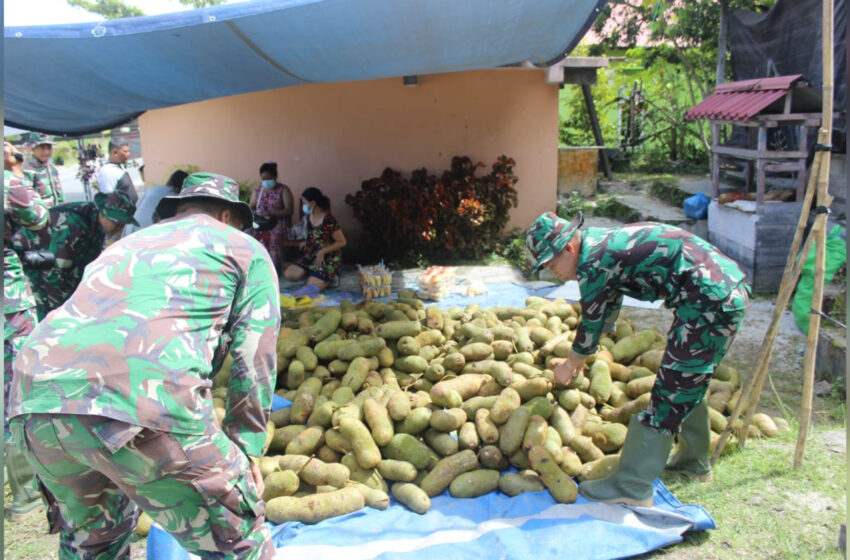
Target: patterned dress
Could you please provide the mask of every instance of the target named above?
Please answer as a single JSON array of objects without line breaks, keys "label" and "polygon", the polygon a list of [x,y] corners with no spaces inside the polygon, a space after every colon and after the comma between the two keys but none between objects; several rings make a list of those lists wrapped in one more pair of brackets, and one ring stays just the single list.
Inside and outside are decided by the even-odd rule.
[{"label": "patterned dress", "polygon": [[338,221],[331,214],[326,214],[319,226],[314,226],[309,219],[307,223],[307,234],[304,252],[304,256],[296,260],[295,264],[306,270],[309,276],[315,277],[325,282],[329,282],[338,276],[342,261],[342,253],[340,249],[324,255],[323,263],[319,265],[314,264],[317,251],[334,243],[333,233],[340,229]]},{"label": "patterned dress", "polygon": [[[278,217],[277,224],[271,230],[263,231],[252,229],[248,232],[265,247],[271,256],[275,269],[279,271],[282,257],[282,242],[287,239],[287,232],[291,225],[291,216]],[[271,210],[279,210],[283,208],[283,193],[289,190],[288,186],[278,183],[271,189],[266,189],[261,186],[256,187],[257,201],[257,213],[267,212]]]}]

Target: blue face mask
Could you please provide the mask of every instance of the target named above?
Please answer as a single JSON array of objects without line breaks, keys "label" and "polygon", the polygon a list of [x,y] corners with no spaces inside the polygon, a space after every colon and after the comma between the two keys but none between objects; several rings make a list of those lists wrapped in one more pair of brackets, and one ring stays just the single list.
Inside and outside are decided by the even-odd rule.
[{"label": "blue face mask", "polygon": [[302,204],[302,211],[305,215],[309,215],[308,216],[312,214],[312,212],[309,208],[307,204]]},{"label": "blue face mask", "polygon": [[274,188],[276,184],[276,180],[262,180],[261,183],[262,187],[268,189]]}]

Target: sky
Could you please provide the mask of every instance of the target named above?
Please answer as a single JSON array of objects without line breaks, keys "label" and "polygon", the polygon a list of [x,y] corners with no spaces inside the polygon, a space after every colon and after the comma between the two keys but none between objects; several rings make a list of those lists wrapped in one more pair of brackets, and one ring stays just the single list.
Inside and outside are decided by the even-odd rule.
[{"label": "sky", "polygon": [[[4,26],[50,25],[55,24],[88,22],[102,19],[100,15],[90,13],[78,8],[70,6],[66,0],[5,0],[3,4]],[[154,15],[182,11],[190,8],[181,4],[176,0],[128,0],[127,3],[142,9],[146,15]]]}]

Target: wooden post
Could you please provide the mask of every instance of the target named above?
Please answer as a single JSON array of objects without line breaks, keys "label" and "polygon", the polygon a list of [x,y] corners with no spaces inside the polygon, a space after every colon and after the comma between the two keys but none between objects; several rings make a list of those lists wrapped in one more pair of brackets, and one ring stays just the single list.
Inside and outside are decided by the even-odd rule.
[{"label": "wooden post", "polygon": [[721,10],[719,25],[718,50],[716,74],[716,86],[725,82],[725,76],[728,30],[728,10],[729,0],[720,0]]},{"label": "wooden post", "polygon": [[767,130],[766,125],[761,124],[758,129],[758,134],[756,162],[756,196],[757,206],[759,207],[763,204],[766,186],[765,157],[767,150]]},{"label": "wooden post", "polygon": [[609,161],[605,149],[605,145],[592,97],[590,85],[586,84],[581,84],[581,86],[592,127],[596,143],[600,148],[600,154],[605,176],[608,180],[612,180],[612,174]]},{"label": "wooden post", "polygon": [[[815,274],[805,363],[804,368],[804,378],[800,425],[794,457],[794,468],[799,469],[802,465],[806,440],[811,419],[816,354],[819,331],[825,269],[826,213],[818,213],[812,233],[818,235],[815,256]],[[834,72],[833,65],[833,0],[822,0],[823,20],[822,36],[823,96],[822,124],[818,139],[820,145],[829,145],[832,137]],[[832,198],[828,192],[830,157],[830,151],[819,151],[822,161],[818,179],[818,205],[822,208],[829,208]]]},{"label": "wooden post", "polygon": [[[716,72],[716,86],[725,82],[725,77],[728,28],[728,6],[729,0],[720,0],[721,10],[719,26],[718,49]],[[716,199],[719,196],[720,162],[719,156],[715,154],[714,149],[720,144],[720,138],[721,126],[718,124],[711,127],[712,137],[712,161],[711,171],[713,191],[713,195]]]},{"label": "wooden post", "polygon": [[715,123],[711,125],[712,135],[712,160],[711,173],[713,197],[718,199],[719,193],[720,167],[720,157],[716,150],[719,144],[720,138],[720,124]]}]

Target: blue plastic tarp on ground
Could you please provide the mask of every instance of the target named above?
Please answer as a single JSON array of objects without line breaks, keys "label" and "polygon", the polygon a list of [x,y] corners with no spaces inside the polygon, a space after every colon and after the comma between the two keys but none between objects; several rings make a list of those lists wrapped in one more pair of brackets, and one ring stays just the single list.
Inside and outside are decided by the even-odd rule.
[{"label": "blue plastic tarp on ground", "polygon": [[147,110],[231,95],[304,84],[362,80],[417,74],[428,74],[497,67],[529,61],[539,66],[558,59],[573,49],[592,23],[606,0],[271,0],[258,0],[170,14],[78,24],[4,28],[4,116],[6,124],[28,130],[75,135],[103,130],[128,121]]},{"label": "blue plastic tarp on ground", "polygon": [[[629,557],[677,543],[686,531],[714,529],[716,523],[701,506],[681,504],[660,481],[655,481],[654,508],[641,508],[590,502],[580,496],[574,505],[557,504],[547,491],[523,494],[511,498],[497,491],[474,499],[455,499],[445,493],[432,499],[431,510],[424,515],[416,514],[394,501],[387,511],[367,509],[312,525],[292,522],[271,527],[278,560],[314,560],[322,558],[343,558],[347,560],[429,560],[449,557],[453,560],[478,560],[484,555],[502,560],[542,560],[566,557],[586,559],[608,559]],[[159,557],[174,560],[189,558],[167,534],[154,530],[148,540],[150,551],[152,539],[160,553],[177,550],[180,554]],[[172,548],[163,547],[161,543],[170,540]]]},{"label": "blue plastic tarp on ground", "polygon": [[[497,306],[507,306],[524,307],[526,298],[532,295],[542,297],[547,297],[560,286],[549,283],[541,287],[515,282],[501,282],[486,285],[487,292],[483,294],[467,296],[461,291],[448,294],[440,300],[432,302],[428,301],[423,302],[429,304],[433,303],[442,309],[447,309],[455,306],[462,307],[475,303],[483,308],[489,308]],[[353,292],[336,289],[325,289],[317,301],[318,306],[323,307],[339,305],[343,301],[349,301],[355,303],[365,300],[362,292]],[[385,303],[396,300],[396,294],[389,297],[374,300]],[[282,290],[282,295],[292,295],[286,290]]]}]

